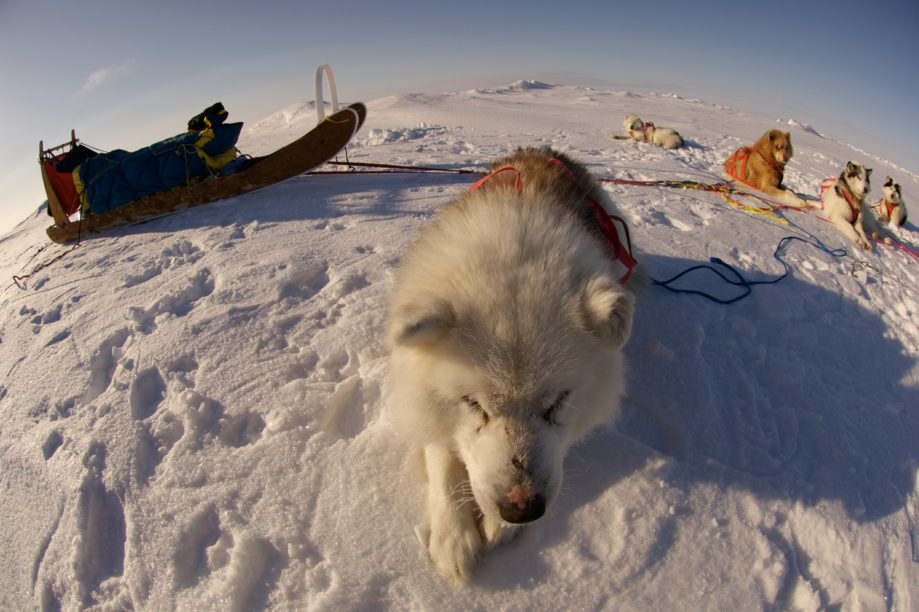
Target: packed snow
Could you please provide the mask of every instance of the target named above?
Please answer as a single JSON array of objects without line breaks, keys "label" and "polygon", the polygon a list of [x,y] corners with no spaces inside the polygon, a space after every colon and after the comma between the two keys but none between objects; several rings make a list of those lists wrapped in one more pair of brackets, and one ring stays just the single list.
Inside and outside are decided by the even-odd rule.
[{"label": "packed snow", "polygon": [[[76,250],[48,243],[42,209],[0,240],[0,609],[193,610],[919,610],[919,258],[884,244],[864,253],[812,212],[751,213],[708,191],[603,182],[628,222],[645,279],[664,279],[717,256],[751,280],[774,280],[784,269],[772,255],[783,236],[798,236],[779,252],[792,273],[778,284],[755,286],[750,296],[729,306],[644,283],[628,346],[629,390],[620,422],[598,431],[568,455],[564,490],[546,516],[483,561],[468,586],[456,590],[434,572],[413,531],[421,520],[421,491],[411,459],[387,420],[385,302],[393,269],[415,232],[476,177],[441,173],[373,174],[303,175],[263,190],[84,239]],[[796,153],[786,171],[786,185],[815,203],[822,179],[838,174],[850,158],[873,169],[873,203],[887,174],[901,183],[907,206],[919,217],[919,177],[790,119],[756,117],[695,99],[519,81],[505,88],[393,96],[368,102],[368,120],[346,151],[348,161],[480,170],[520,145],[551,146],[586,164],[597,178],[720,182],[722,160],[772,127],[790,131]],[[316,109],[304,102],[246,127],[240,146],[246,153],[265,154],[313,127]],[[680,132],[688,146],[674,151],[614,138],[627,112]],[[678,283],[728,299],[743,291],[700,269]],[[902,235],[914,251],[919,235],[914,220]],[[762,201],[736,195],[742,204],[762,206]]]}]

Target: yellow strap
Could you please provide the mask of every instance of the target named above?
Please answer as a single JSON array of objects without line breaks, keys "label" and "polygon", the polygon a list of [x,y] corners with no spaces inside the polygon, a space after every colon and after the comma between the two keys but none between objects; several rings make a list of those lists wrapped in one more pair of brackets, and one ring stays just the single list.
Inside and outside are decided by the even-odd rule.
[{"label": "yellow strap", "polygon": [[718,185],[714,186],[696,182],[686,182],[672,182],[671,184],[676,186],[713,192],[717,193],[726,201],[733,206],[752,213],[767,216],[788,226],[789,222],[781,217],[774,214],[775,208],[766,201],[754,194],[744,192],[744,195],[755,199],[763,203],[765,208],[744,204],[728,196],[735,191],[727,185]]},{"label": "yellow strap", "polygon": [[775,209],[766,203],[767,208],[760,208],[755,206],[747,205],[732,199],[723,191],[719,191],[719,194],[730,204],[751,213],[763,215],[776,220],[788,226],[788,221],[774,214]]},{"label": "yellow strap", "polygon": [[86,189],[79,176],[79,171],[82,164],[80,164],[72,171],[72,175],[77,194],[81,202],[81,213],[89,212],[90,204],[86,194]]}]

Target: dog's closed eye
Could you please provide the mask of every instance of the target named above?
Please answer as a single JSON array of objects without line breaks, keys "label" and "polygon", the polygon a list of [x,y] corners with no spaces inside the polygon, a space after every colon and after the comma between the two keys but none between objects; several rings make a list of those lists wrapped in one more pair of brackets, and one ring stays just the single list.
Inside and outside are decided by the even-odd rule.
[{"label": "dog's closed eye", "polygon": [[488,425],[490,418],[488,414],[478,401],[467,395],[462,397],[462,399],[472,411],[482,418],[482,426]]},{"label": "dog's closed eye", "polygon": [[558,418],[560,409],[564,404],[571,391],[563,391],[557,398],[542,414],[542,417],[545,422],[550,425],[557,425],[559,422]]}]

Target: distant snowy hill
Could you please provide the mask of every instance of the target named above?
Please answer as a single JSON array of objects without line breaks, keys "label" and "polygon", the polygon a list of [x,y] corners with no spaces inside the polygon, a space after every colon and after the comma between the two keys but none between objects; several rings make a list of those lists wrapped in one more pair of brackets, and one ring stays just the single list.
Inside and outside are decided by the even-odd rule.
[{"label": "distant snowy hill", "polygon": [[[387,422],[383,321],[391,272],[417,228],[473,182],[469,176],[444,174],[303,175],[273,187],[91,238],[58,261],[67,248],[48,244],[43,230],[51,220],[40,210],[0,240],[0,609],[287,610],[916,610],[919,597],[919,259],[884,244],[862,253],[829,224],[808,213],[752,214],[704,190],[603,183],[626,217],[646,277],[662,279],[717,256],[752,280],[774,279],[784,270],[772,254],[786,235],[845,250],[837,256],[803,241],[788,241],[779,253],[792,273],[778,284],[756,286],[748,298],[729,306],[647,285],[640,289],[635,329],[627,347],[629,386],[623,419],[577,446],[566,462],[566,482],[557,504],[515,542],[490,554],[466,589],[455,591],[433,572],[414,534],[421,496],[404,449]],[[901,182],[907,204],[919,216],[919,178],[794,121],[755,117],[693,99],[520,82],[499,89],[393,96],[370,102],[367,122],[347,152],[351,161],[484,170],[489,160],[521,145],[552,146],[587,164],[597,178],[720,182],[723,159],[774,126],[790,132],[796,153],[786,172],[786,185],[813,201],[824,178],[837,175],[850,158],[874,169],[871,202],[879,199],[886,174]],[[315,108],[302,103],[246,128],[240,147],[252,155],[270,151],[313,127]],[[673,152],[613,137],[629,111],[681,133],[688,145]],[[680,284],[733,298],[740,290],[701,270]],[[49,263],[17,287],[10,280]],[[913,223],[905,235],[915,246],[919,233]]]}]

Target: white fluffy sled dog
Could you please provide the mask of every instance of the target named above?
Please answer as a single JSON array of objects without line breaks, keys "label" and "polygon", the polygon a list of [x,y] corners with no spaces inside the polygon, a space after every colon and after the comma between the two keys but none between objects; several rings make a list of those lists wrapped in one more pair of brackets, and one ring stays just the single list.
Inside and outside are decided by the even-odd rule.
[{"label": "white fluffy sled dog", "polygon": [[634,140],[653,143],[667,149],[675,149],[683,146],[684,142],[679,133],[670,128],[658,128],[651,122],[644,123],[637,114],[627,114],[624,119],[623,125],[629,136]]},{"label": "white fluffy sled dog", "polygon": [[872,171],[855,162],[850,161],[837,179],[828,179],[823,182],[821,197],[824,216],[862,249],[871,250],[870,236],[876,238],[880,235],[880,229],[873,215],[865,202],[865,198],[870,188],[870,175]]},{"label": "white fluffy sled dog", "polygon": [[612,213],[612,204],[583,167],[555,151],[527,149],[494,163],[495,173],[440,211],[436,219],[422,230],[398,266],[389,304],[388,336],[393,348],[390,366],[390,394],[393,425],[421,453],[426,474],[426,526],[417,530],[437,571],[461,585],[486,551],[510,538],[521,525],[541,518],[558,494],[566,449],[594,428],[618,417],[624,384],[621,350],[631,331],[635,298],[619,284],[614,262],[585,199],[601,203]]}]

